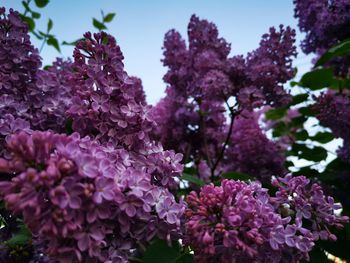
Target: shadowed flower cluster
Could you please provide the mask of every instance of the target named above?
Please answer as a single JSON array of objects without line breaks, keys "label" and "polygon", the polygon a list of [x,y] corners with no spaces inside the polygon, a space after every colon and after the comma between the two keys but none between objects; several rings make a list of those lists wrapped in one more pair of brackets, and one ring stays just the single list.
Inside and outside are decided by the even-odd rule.
[{"label": "shadowed flower cluster", "polygon": [[346,39],[350,34],[350,3],[346,0],[334,0],[330,1],[326,0],[294,0],[295,8],[295,15],[299,20],[298,24],[301,31],[306,33],[306,36],[302,43],[302,48],[305,53],[316,52],[318,48],[329,48],[336,44],[340,41]]},{"label": "shadowed flower cluster", "polygon": [[[223,156],[222,152],[231,136],[233,120],[231,122],[226,119],[228,110],[233,119],[243,110],[251,111],[264,105],[281,106],[287,105],[291,97],[282,85],[294,76],[294,71],[291,64],[292,57],[296,56],[296,49],[294,45],[295,33],[291,28],[280,26],[279,30],[271,28],[268,34],[264,34],[260,43],[260,47],[249,53],[246,57],[240,56],[229,57],[230,46],[225,39],[219,37],[218,30],[214,24],[193,15],[188,26],[188,35],[189,43],[187,47],[185,42],[177,31],[171,30],[165,35],[163,64],[169,68],[164,77],[165,82],[169,85],[166,90],[166,95],[152,110],[152,116],[158,125],[154,133],[154,138],[159,139],[166,149],[173,149],[184,154],[186,162],[194,161],[195,166],[207,166],[213,176],[220,173],[218,163]],[[235,105],[230,105],[229,101],[235,101]]]},{"label": "shadowed flower cluster", "polygon": [[[294,0],[295,8],[295,17],[299,19],[299,27],[302,32],[306,33],[306,38],[302,41],[301,46],[304,52],[308,54],[313,52],[319,55],[321,55],[328,49],[342,41],[350,37],[350,2],[347,0],[334,0],[330,1],[326,0]],[[335,70],[338,74],[343,75],[349,74],[350,61],[350,57],[346,56],[345,58],[338,58],[334,59],[329,63],[335,67]]]},{"label": "shadowed flower cluster", "polygon": [[345,91],[341,94],[334,92],[336,91],[329,90],[317,98],[317,103],[313,106],[317,113],[317,117],[322,125],[330,128],[335,136],[343,139],[343,146],[338,150],[338,154],[340,158],[347,162],[350,162],[350,136],[349,132],[350,126],[350,101],[349,92]]},{"label": "shadowed flower cluster", "polygon": [[275,142],[269,140],[259,125],[259,118],[261,114],[257,112],[245,112],[236,117],[232,133],[230,142],[223,161],[224,171],[237,171],[252,175],[265,182],[269,182],[272,175],[281,176],[285,174],[286,170],[284,167],[285,157]]}]

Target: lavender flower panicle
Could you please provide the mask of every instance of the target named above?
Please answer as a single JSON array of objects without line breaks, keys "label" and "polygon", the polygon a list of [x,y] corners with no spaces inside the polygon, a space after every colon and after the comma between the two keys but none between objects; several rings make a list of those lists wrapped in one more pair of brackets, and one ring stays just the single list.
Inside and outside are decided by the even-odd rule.
[{"label": "lavender flower panicle", "polygon": [[[50,132],[34,132],[30,134],[21,132],[12,136],[8,142],[8,149],[12,156],[10,160],[0,159],[0,173],[11,176],[10,180],[0,182],[1,197],[5,202],[7,208],[17,215],[22,215],[25,223],[36,237],[47,244],[45,253],[61,262],[69,262],[73,260],[84,261],[96,260],[102,262],[112,259],[112,255],[124,257],[123,262],[127,262],[125,257],[138,241],[146,242],[156,235],[162,238],[175,238],[179,236],[180,218],[184,208],[183,202],[177,203],[167,188],[155,182],[152,170],[146,170],[124,150],[105,147],[87,137],[81,138],[76,132],[70,136],[60,135]],[[125,243],[130,243],[129,247],[123,247]],[[154,170],[161,169],[154,166]],[[170,159],[174,156],[166,156]]]},{"label": "lavender flower panicle", "polygon": [[[283,178],[278,178],[273,183],[279,188],[275,197],[269,196],[267,189],[262,188],[260,184],[256,182],[248,183],[231,180],[223,180],[220,186],[208,185],[203,187],[199,194],[192,192],[187,197],[188,207],[185,212],[186,220],[186,231],[185,244],[189,245],[194,249],[196,262],[232,262],[232,257],[238,262],[274,262],[297,262],[302,259],[308,259],[308,255],[318,239],[328,240],[335,240],[335,236],[329,230],[327,226],[334,226],[340,228],[350,219],[345,216],[338,216],[333,212],[341,207],[330,197],[325,197],[319,185],[313,184],[303,176],[295,177],[287,176]],[[306,221],[312,225],[311,230],[306,227]]]}]

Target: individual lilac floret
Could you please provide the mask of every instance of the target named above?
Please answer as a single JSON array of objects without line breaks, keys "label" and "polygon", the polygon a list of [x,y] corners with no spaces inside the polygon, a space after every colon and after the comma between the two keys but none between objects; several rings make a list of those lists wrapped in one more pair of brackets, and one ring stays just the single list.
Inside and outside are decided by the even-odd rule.
[{"label": "individual lilac floret", "polygon": [[[11,159],[0,159],[0,194],[5,203],[7,208],[15,214],[23,216],[24,222],[36,237],[46,244],[45,253],[60,262],[104,262],[120,258],[118,262],[127,262],[127,256],[136,246],[137,242],[148,242],[155,236],[165,239],[178,238],[180,233],[180,218],[184,209],[183,202],[177,203],[172,193],[157,180],[168,178],[162,172],[170,173],[175,171],[164,170],[161,163],[153,162],[153,168],[147,169],[132,156],[122,149],[101,146],[98,142],[86,137],[81,139],[76,132],[70,136],[56,134],[49,132],[34,132],[30,134],[22,132],[11,136],[8,142],[8,149],[11,154]],[[172,158],[179,158],[168,154],[164,159],[170,162]]]}]

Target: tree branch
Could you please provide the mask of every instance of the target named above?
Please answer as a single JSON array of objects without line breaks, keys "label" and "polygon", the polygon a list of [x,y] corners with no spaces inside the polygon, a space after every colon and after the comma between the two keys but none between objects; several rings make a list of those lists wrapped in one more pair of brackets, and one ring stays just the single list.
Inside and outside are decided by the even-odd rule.
[{"label": "tree branch", "polygon": [[231,107],[228,103],[226,98],[225,101],[225,102],[230,112],[230,124],[228,133],[223,146],[219,155],[213,166],[211,168],[211,178],[213,179],[215,175],[215,171],[218,165],[222,159],[224,155],[225,151],[230,139],[233,129],[234,120],[236,116],[241,112],[239,111],[235,111],[233,106]]}]

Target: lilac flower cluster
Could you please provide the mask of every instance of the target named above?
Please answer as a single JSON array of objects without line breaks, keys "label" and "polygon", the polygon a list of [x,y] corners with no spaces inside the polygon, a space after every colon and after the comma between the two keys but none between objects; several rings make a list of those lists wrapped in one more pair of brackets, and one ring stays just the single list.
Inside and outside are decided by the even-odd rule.
[{"label": "lilac flower cluster", "polygon": [[70,102],[70,88],[68,84],[68,71],[70,71],[70,63],[59,59],[47,70],[40,70],[41,60],[36,49],[31,45],[27,26],[21,19],[18,13],[11,9],[7,16],[5,12],[5,8],[0,8],[0,66],[1,64],[0,76],[0,154],[4,151],[4,145],[6,137],[10,134],[20,131],[35,129],[43,130],[50,129],[60,132],[64,130],[65,112]]},{"label": "lilac flower cluster", "polygon": [[[321,188],[304,177],[285,176],[284,157],[277,143],[269,140],[259,124],[260,113],[255,110],[263,106],[273,107],[286,106],[292,98],[282,85],[295,75],[291,62],[296,53],[294,44],[295,32],[288,27],[271,28],[268,34],[263,35],[259,47],[245,56],[229,57],[230,44],[220,37],[215,25],[192,15],[188,28],[188,47],[178,32],[171,30],[165,35],[163,64],[169,69],[163,79],[168,85],[165,97],[153,108],[147,104],[140,79],[128,75],[124,70],[123,55],[115,39],[104,32],[95,34],[87,33],[76,45],[73,61],[58,59],[49,68],[42,70],[38,51],[31,45],[27,27],[17,12],[0,8],[0,197],[6,206],[0,212],[10,216],[5,220],[9,224],[0,230],[0,241],[9,239],[18,227],[17,217],[21,218],[32,233],[32,239],[27,248],[31,262],[128,262],[130,256],[140,256],[140,249],[155,237],[168,241],[181,239],[194,250],[197,262],[242,262],[295,262],[306,258],[318,239],[336,240],[329,227],[341,228],[349,219],[334,212],[342,207],[324,195]],[[183,170],[181,162],[194,164],[200,178],[207,182],[223,172],[236,171],[251,174],[264,183],[272,180],[277,192],[272,196],[257,182],[223,180],[220,186],[207,185],[187,196],[187,205],[181,198],[177,201],[174,195],[179,186],[179,178]],[[345,144],[340,153],[343,158],[350,159],[350,142],[347,138],[348,92],[341,95],[330,92],[320,97],[316,106],[321,123],[331,128],[336,136],[343,137]],[[0,260],[12,260],[6,243],[0,245]],[[337,16],[348,7],[343,1],[335,2]]]},{"label": "lilac flower cluster", "polygon": [[[123,56],[114,38],[103,32],[92,35],[86,32],[85,39],[79,42],[74,52],[74,62],[58,59],[46,70],[39,69],[41,62],[37,51],[30,43],[27,26],[20,18],[18,12],[11,11],[7,16],[4,8],[0,8],[0,62],[1,66],[0,77],[0,154],[6,159],[0,159],[1,198],[5,200],[8,209],[17,215],[22,216],[39,243],[48,243],[44,248],[46,254],[62,262],[94,260],[103,262],[108,259],[114,262],[125,262],[128,255],[137,248],[136,243],[147,242],[156,235],[163,239],[177,238],[179,234],[179,221],[184,205],[176,202],[172,192],[178,187],[178,178],[183,170],[182,155],[171,151],[164,151],[162,145],[149,139],[148,133],[154,128],[154,121],[150,118],[141,82],[138,78],[127,76],[122,63]],[[69,137],[52,132],[63,133],[70,117],[73,130],[78,132]]]},{"label": "lilac flower cluster", "polygon": [[251,110],[264,105],[281,106],[286,105],[290,100],[290,95],[282,88],[282,84],[292,78],[294,73],[290,60],[296,55],[296,49],[294,45],[295,33],[293,29],[281,27],[277,30],[271,27],[269,34],[263,35],[259,48],[248,54],[246,58],[239,56],[229,58],[230,46],[224,39],[219,37],[217,28],[214,24],[193,15],[188,26],[188,35],[189,41],[188,48],[178,32],[171,30],[165,35],[163,64],[169,68],[163,79],[169,84],[166,91],[166,95],[151,111],[154,119],[158,125],[155,130],[153,137],[160,140],[166,149],[173,149],[184,154],[185,162],[193,161],[195,165],[207,166],[211,170],[216,170],[215,164],[226,140],[230,126],[227,120],[225,103],[232,97],[236,102],[235,111],[238,112],[244,109]]},{"label": "lilac flower cluster", "polygon": [[317,117],[322,125],[330,128],[335,136],[344,139],[343,146],[338,151],[339,156],[346,162],[350,162],[350,139],[349,135],[350,123],[350,95],[348,91],[343,91],[342,94],[337,93],[331,90],[329,90],[317,98],[317,103],[313,106],[317,113]]},{"label": "lilac flower cluster", "polygon": [[[335,204],[332,198],[324,196],[320,186],[311,183],[303,176],[293,178],[288,176],[284,179],[276,179],[276,185],[279,189],[274,197],[270,197],[267,191],[258,182],[247,183],[231,180],[223,180],[220,186],[208,185],[202,188],[200,194],[193,192],[187,196],[188,207],[185,212],[186,220],[186,234],[185,242],[194,249],[196,262],[232,262],[232,257],[237,262],[297,262],[302,259],[307,259],[315,241],[319,239],[328,240],[334,240],[335,236],[329,232],[327,226],[342,227],[343,223],[348,222],[348,218],[334,215],[334,210],[342,207]],[[305,228],[305,221],[312,224],[312,231]]]},{"label": "lilac flower cluster", "polygon": [[114,38],[106,33],[102,32],[92,35],[86,32],[85,39],[79,42],[74,52],[74,61],[69,79],[72,91],[71,104],[66,114],[73,120],[72,128],[83,136],[87,135],[110,147],[123,148],[130,153],[132,162],[152,173],[153,182],[171,189],[176,189],[178,184],[175,179],[183,171],[180,162],[182,158],[182,154],[176,154],[172,151],[164,151],[161,145],[154,142],[149,138],[149,134],[155,127],[155,123],[149,114],[150,106],[146,104],[144,92],[140,80],[134,77],[129,77],[125,71],[122,61],[123,56]]},{"label": "lilac flower cluster", "polygon": [[0,74],[0,152],[2,154],[5,137],[11,133],[29,128],[30,108],[30,101],[29,97],[32,91],[36,89],[35,82],[35,78],[36,72],[41,65],[40,58],[37,51],[30,43],[27,26],[21,20],[17,12],[11,9],[8,15],[5,14],[5,7],[0,8],[0,63],[1,67]]},{"label": "lilac flower cluster", "polygon": [[340,41],[344,40],[350,36],[350,3],[346,0],[334,0],[330,1],[326,0],[294,0],[295,8],[295,17],[299,19],[299,23],[298,24],[301,31],[306,33],[306,36],[302,43],[302,48],[305,53],[317,52],[317,49],[327,49],[338,43]]},{"label": "lilac flower cluster", "polygon": [[323,191],[320,185],[311,182],[310,180],[303,176],[295,176],[288,175],[283,178],[274,179],[272,184],[278,188],[278,190],[272,199],[272,203],[277,206],[288,214],[291,215],[295,225],[305,232],[310,231],[314,240],[336,240],[336,236],[330,232],[328,227],[332,226],[338,229],[343,228],[343,224],[349,221],[348,216],[341,216],[334,211],[340,210],[342,206],[336,203],[332,197],[324,195]]},{"label": "lilac flower cluster", "polygon": [[133,77],[129,77],[124,70],[122,53],[114,38],[106,33],[103,32],[92,35],[89,33],[84,34],[85,39],[80,41],[77,45],[74,52],[74,59],[72,77],[72,86],[75,91],[72,100],[72,105],[68,111],[68,115],[73,119],[73,129],[84,135],[96,135],[96,138],[104,142],[112,141],[117,144],[123,144],[127,147],[132,148],[143,146],[148,139],[147,133],[152,129],[154,124],[148,113],[150,107],[146,105],[145,99],[140,80]]},{"label": "lilac flower cluster", "polygon": [[1,197],[5,202],[7,208],[17,215],[22,214],[25,223],[30,229],[34,235],[47,244],[46,253],[60,262],[85,261],[94,261],[104,262],[109,259],[115,262],[127,262],[127,257],[131,250],[136,247],[136,242],[146,242],[157,235],[162,238],[176,238],[179,234],[180,218],[184,209],[184,205],[175,201],[174,197],[166,188],[155,183],[151,170],[145,168],[134,160],[126,150],[103,146],[87,137],[81,138],[76,132],[70,136],[60,135],[49,132],[34,132],[30,134],[22,132],[10,137],[7,145],[12,159],[0,159],[0,172],[11,177],[11,181],[0,181]]},{"label": "lilac flower cluster", "polygon": [[[295,8],[295,17],[299,19],[299,27],[302,32],[306,33],[306,38],[302,41],[301,46],[304,52],[308,54],[313,52],[320,56],[327,50],[342,41],[350,37],[350,4],[348,0],[334,0],[330,1],[326,0],[294,0]],[[350,57],[346,56],[347,57],[332,59],[328,64],[335,67],[335,72],[339,75],[349,75]]]},{"label": "lilac flower cluster", "polygon": [[272,175],[281,176],[285,174],[286,170],[284,167],[285,157],[283,153],[276,143],[268,139],[266,135],[263,132],[259,125],[259,121],[260,113],[256,112],[251,113],[251,112],[244,111],[236,118],[234,124],[230,142],[223,161],[225,163],[224,168],[225,171],[236,171],[246,173],[255,176],[260,180],[269,182]]},{"label": "lilac flower cluster", "polygon": [[36,76],[36,82],[37,90],[32,93],[33,97],[31,101],[35,109],[35,115],[32,117],[36,120],[32,122],[32,127],[39,130],[51,129],[57,132],[64,132],[67,117],[66,116],[66,112],[72,104],[71,100],[73,92],[71,85],[70,73],[72,72],[72,63],[69,61],[65,61],[59,58],[46,70],[38,70]]}]

